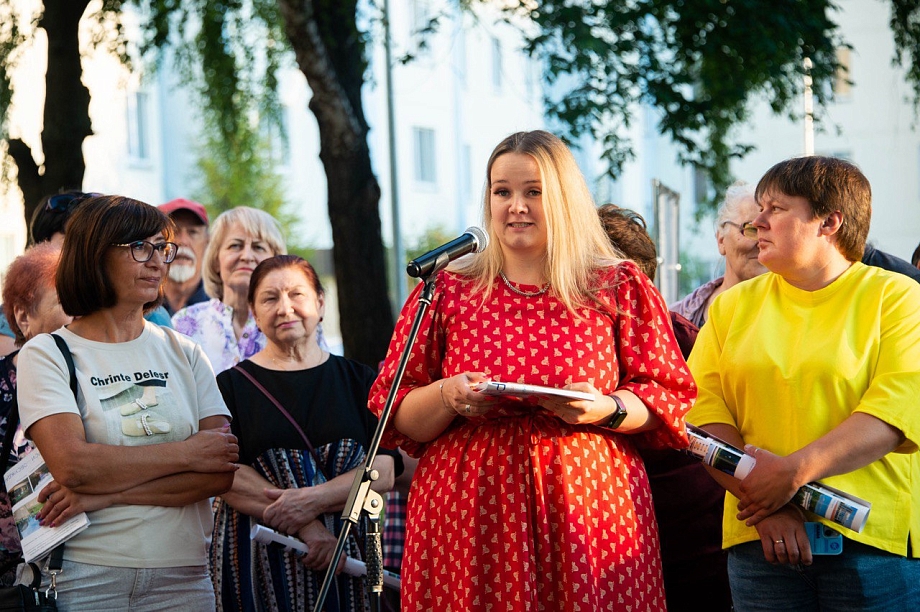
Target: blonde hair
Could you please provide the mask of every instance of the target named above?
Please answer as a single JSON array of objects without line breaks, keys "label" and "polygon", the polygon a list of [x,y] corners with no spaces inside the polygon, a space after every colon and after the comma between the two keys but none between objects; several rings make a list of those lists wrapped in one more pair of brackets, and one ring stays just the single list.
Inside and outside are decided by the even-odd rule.
[{"label": "blonde hair", "polygon": [[250,207],[240,206],[224,212],[215,219],[210,228],[211,232],[210,240],[204,255],[204,263],[202,273],[205,289],[208,295],[219,300],[223,298],[223,282],[220,276],[219,255],[221,247],[231,227],[238,225],[249,235],[267,243],[273,255],[282,255],[287,253],[285,243],[279,223],[274,217],[264,211]]},{"label": "blonde hair", "polygon": [[474,279],[476,290],[483,291],[487,300],[494,280],[503,266],[503,253],[493,228],[490,202],[491,196],[491,170],[497,158],[508,153],[520,153],[530,155],[536,162],[540,172],[542,187],[542,200],[547,229],[547,247],[543,273],[556,297],[570,310],[593,301],[594,293],[593,278],[599,269],[618,263],[623,259],[611,245],[599,219],[593,198],[572,154],[559,138],[545,131],[539,130],[512,134],[506,138],[493,150],[487,165],[483,204],[483,216],[485,228],[491,238],[487,247],[481,254],[455,264],[451,269]]}]

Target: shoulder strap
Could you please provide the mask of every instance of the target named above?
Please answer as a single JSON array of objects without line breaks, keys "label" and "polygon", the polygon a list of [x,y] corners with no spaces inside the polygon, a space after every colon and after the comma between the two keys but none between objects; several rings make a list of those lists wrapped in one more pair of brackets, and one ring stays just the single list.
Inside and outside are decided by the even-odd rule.
[{"label": "shoulder strap", "polygon": [[78,388],[78,384],[76,376],[74,361],[69,347],[64,339],[59,335],[52,333],[51,335],[65,359],[68,368],[70,379],[70,387],[73,393],[75,400],[77,400]]},{"label": "shoulder strap", "polygon": [[63,555],[64,549],[64,544],[63,542],[51,551],[49,558],[48,570],[60,572],[62,568]]},{"label": "shoulder strap", "polygon": [[325,471],[321,460],[306,434],[293,417],[269,391],[248,372],[237,364],[231,367],[240,373],[252,383],[282,414],[293,426],[303,440],[314,459],[318,468],[328,482],[329,479]]},{"label": "shoulder strap", "polygon": [[[78,400],[78,384],[73,357],[68,345],[64,339],[57,334],[53,333],[51,335],[59,349],[63,355],[68,368],[70,387],[76,403]],[[52,574],[52,590],[54,587],[55,575],[60,572],[62,565],[65,543],[62,542],[52,550],[49,558],[48,567]]]}]

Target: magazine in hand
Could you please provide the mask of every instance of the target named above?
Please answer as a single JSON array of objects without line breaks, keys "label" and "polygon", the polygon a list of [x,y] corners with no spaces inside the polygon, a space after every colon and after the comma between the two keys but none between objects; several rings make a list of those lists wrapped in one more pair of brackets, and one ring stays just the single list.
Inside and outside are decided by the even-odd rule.
[{"label": "magazine in hand", "polygon": [[87,528],[90,522],[86,513],[82,512],[56,527],[40,526],[36,516],[44,505],[38,502],[39,493],[53,479],[38,449],[33,449],[5,473],[4,479],[12,507],[12,512],[20,538],[24,558],[26,562],[32,562],[43,557],[60,544]]},{"label": "magazine in hand", "polygon": [[522,397],[557,397],[580,400],[593,401],[594,397],[591,393],[519,383],[507,383],[496,381],[483,381],[473,386],[474,390],[487,395]]},{"label": "magazine in hand", "polygon": [[[868,518],[871,507],[870,502],[818,482],[811,482],[800,488],[792,499],[792,503],[842,526],[857,532],[861,532]],[[687,423],[690,445],[684,452],[725,473],[742,480],[750,473],[756,462],[754,458],[740,449],[697,427]]]}]

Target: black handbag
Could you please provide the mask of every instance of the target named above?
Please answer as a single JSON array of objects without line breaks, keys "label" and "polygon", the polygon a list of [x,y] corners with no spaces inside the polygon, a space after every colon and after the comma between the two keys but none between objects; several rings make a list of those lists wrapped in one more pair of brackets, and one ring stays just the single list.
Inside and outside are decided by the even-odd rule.
[{"label": "black handbag", "polygon": [[[52,550],[48,564],[48,570],[51,575],[51,584],[47,590],[40,590],[42,572],[35,563],[28,564],[33,578],[28,585],[20,584],[8,587],[0,587],[0,612],[57,612],[56,576],[60,573],[62,566],[64,543]],[[15,432],[19,423],[18,400],[14,397],[7,423],[7,430],[0,448],[0,476],[4,473],[7,466]],[[51,334],[64,357],[68,367],[70,378],[70,386],[75,398],[77,397],[77,384],[74,361],[65,340],[56,334]]]},{"label": "black handbag", "polygon": [[15,586],[0,588],[0,612],[57,612],[56,599],[50,598],[43,592],[34,587],[19,584]]},{"label": "black handbag", "polygon": [[[11,587],[0,587],[0,612],[57,612],[56,592],[50,588],[44,591],[40,590],[41,572],[36,564],[29,564],[33,578],[29,585],[18,584]],[[52,553],[49,568],[60,570],[64,547],[58,547]]]}]

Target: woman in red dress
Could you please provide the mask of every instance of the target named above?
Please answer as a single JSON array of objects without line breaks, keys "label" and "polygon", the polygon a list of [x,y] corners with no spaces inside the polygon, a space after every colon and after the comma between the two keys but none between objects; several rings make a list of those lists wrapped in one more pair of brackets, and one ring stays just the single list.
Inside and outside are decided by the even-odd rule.
[{"label": "woman in red dress", "polygon": [[[420,458],[409,500],[402,594],[403,610],[661,610],[665,608],[657,534],[647,478],[634,445],[687,446],[683,417],[695,396],[695,387],[674,337],[664,302],[646,276],[612,249],[599,222],[589,190],[570,152],[558,138],[543,131],[510,135],[491,153],[483,212],[491,244],[480,254],[468,257],[438,275],[434,301],[422,325],[399,391],[385,440]],[[403,308],[385,363],[369,397],[373,411],[381,412],[418,305],[419,286]],[[589,392],[594,400],[496,398],[474,391],[474,384],[487,380],[533,384]]]}]

